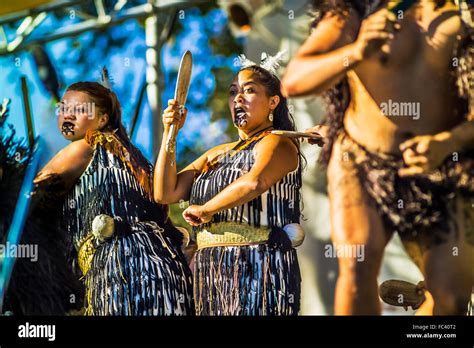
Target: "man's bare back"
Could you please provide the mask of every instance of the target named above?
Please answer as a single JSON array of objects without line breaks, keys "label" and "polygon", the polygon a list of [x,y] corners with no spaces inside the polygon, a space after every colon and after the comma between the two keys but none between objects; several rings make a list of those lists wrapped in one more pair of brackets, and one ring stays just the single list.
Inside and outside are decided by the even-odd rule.
[{"label": "man's bare back", "polygon": [[436,10],[434,1],[421,1],[407,12],[399,19],[400,27],[393,40],[383,46],[381,51],[366,59],[348,73],[352,99],[351,104],[347,110],[344,124],[347,132],[356,141],[370,150],[396,154],[400,154],[399,144],[417,135],[432,135],[452,128],[463,121],[463,116],[455,111],[458,102],[452,74],[457,37],[465,34],[457,8],[449,2]]}]

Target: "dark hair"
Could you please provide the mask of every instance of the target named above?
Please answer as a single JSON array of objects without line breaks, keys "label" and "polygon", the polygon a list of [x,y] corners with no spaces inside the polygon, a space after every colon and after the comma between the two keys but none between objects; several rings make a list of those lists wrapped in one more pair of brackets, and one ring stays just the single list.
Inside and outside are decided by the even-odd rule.
[{"label": "dark hair", "polygon": [[[295,131],[296,129],[294,119],[289,110],[287,99],[281,92],[281,82],[279,78],[267,70],[257,65],[251,65],[253,66],[245,67],[239,71],[249,70],[253,72],[257,81],[265,87],[268,96],[279,96],[280,100],[276,108],[273,113],[274,117],[273,124],[273,128],[279,130],[284,130]],[[300,163],[306,163],[306,159],[302,153],[301,154],[299,143],[295,142],[298,150],[298,154],[300,158]]]},{"label": "dark hair", "polygon": [[313,0],[311,7],[311,15],[313,19],[311,27],[315,27],[319,22],[326,14],[339,15],[344,15],[344,12],[349,10],[354,9],[361,18],[365,15],[366,10],[367,6],[367,1],[363,0],[355,1],[343,1],[340,6],[336,6],[332,4],[327,0]]},{"label": "dark hair", "polygon": [[[340,15],[347,11],[351,9],[355,10],[359,17],[363,18],[366,14],[371,1],[369,0],[343,0],[339,1],[342,5],[335,5],[330,2],[332,1],[324,0],[312,0],[312,14],[314,18],[313,26],[317,25],[320,19],[327,13],[331,13]],[[447,1],[454,2],[451,0],[435,0],[436,7],[440,7],[444,5]]]},{"label": "dark hair", "polygon": [[274,117],[273,125],[274,129],[295,131],[296,129],[294,120],[289,110],[287,100],[282,94],[281,89],[281,83],[279,79],[274,75],[265,69],[261,67],[256,65],[252,65],[241,70],[251,70],[255,75],[257,81],[265,87],[268,96],[279,96],[280,100],[276,108],[273,113]]},{"label": "dark hair", "polygon": [[148,173],[150,173],[150,164],[140,151],[132,144],[128,135],[122,123],[122,119],[121,106],[115,93],[97,82],[89,82],[77,82],[70,85],[66,91],[77,91],[87,93],[95,104],[95,107],[103,114],[108,114],[108,121],[101,131],[108,132],[113,132],[117,136],[124,147],[126,148],[134,162]]},{"label": "dark hair", "polygon": [[[326,116],[323,122],[328,126],[327,138],[324,146],[320,154],[319,161],[322,165],[327,165],[331,156],[333,144],[336,140],[338,135],[343,129],[343,123],[345,112],[351,100],[351,96],[347,77],[344,77],[339,83],[325,91],[322,95],[326,105]],[[312,28],[316,27],[324,16],[327,14],[331,15],[344,16],[345,11],[353,9],[361,19],[365,17],[368,7],[369,1],[363,0],[347,0],[341,1],[341,5],[330,4],[328,0],[313,0],[312,7],[312,12],[314,19],[311,25]],[[468,55],[466,47],[473,41],[471,37],[459,44],[456,50],[458,57],[464,57]],[[458,81],[466,80],[463,76],[470,70],[458,68],[457,75]],[[444,6],[446,2],[452,0],[435,0],[436,7]],[[460,108],[464,108],[461,104]],[[465,100],[460,102],[465,103]]]}]

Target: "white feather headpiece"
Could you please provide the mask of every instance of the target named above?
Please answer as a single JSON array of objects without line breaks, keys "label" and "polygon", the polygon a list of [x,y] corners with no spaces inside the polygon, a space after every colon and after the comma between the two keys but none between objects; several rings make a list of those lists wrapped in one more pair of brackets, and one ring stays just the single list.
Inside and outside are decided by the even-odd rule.
[{"label": "white feather headpiece", "polygon": [[261,67],[273,74],[276,75],[281,62],[284,58],[285,53],[286,55],[286,50],[278,52],[275,56],[269,56],[266,52],[262,52],[261,57],[260,64],[258,64],[249,59],[243,54],[239,55],[238,60],[239,58],[241,69],[256,65]]}]

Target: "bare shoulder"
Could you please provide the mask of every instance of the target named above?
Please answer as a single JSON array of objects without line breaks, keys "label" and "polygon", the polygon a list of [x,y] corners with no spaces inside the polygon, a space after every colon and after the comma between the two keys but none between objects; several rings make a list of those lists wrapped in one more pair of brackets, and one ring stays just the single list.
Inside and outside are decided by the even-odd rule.
[{"label": "bare shoulder", "polygon": [[87,143],[84,139],[80,139],[71,143],[57,153],[46,165],[39,173],[34,182],[38,182],[45,178],[54,175],[58,175],[67,183],[73,182],[75,180],[83,173],[92,158],[93,152],[94,150],[92,146]]},{"label": "bare shoulder", "polygon": [[296,144],[291,139],[277,135],[271,134],[266,136],[260,141],[257,144],[253,150],[255,161],[254,168],[268,168],[267,170],[277,173],[287,173],[296,169],[298,165],[298,150]]},{"label": "bare shoulder", "polygon": [[208,162],[209,162],[226,152],[231,150],[238,142],[233,142],[231,143],[226,143],[218,145],[208,150],[198,158],[191,163],[182,170],[181,169],[180,174],[191,171],[196,172],[201,172]]},{"label": "bare shoulder", "polygon": [[81,139],[76,141],[72,142],[68,145],[62,150],[60,151],[64,151],[68,156],[71,155],[80,155],[85,157],[89,157],[92,156],[94,150],[92,146],[84,139]]},{"label": "bare shoulder", "polygon": [[[457,5],[447,2],[443,8],[439,9],[438,17],[433,20],[433,22],[438,21],[439,23],[441,18],[440,27],[438,31],[447,35],[455,36],[456,38],[459,36],[463,39],[468,36],[468,32],[467,23],[464,23],[461,14]],[[473,10],[471,16],[474,15]]]},{"label": "bare shoulder", "polygon": [[289,138],[282,136],[274,134],[269,134],[262,139],[255,147],[256,153],[265,152],[269,153],[274,152],[280,156],[284,155],[285,156],[297,156],[298,150],[296,144]]},{"label": "bare shoulder", "polygon": [[78,166],[82,166],[89,163],[94,151],[93,147],[89,144],[83,139],[72,142],[68,145],[59,152],[53,159],[55,159],[58,161],[62,161],[64,165],[69,165],[73,167]]},{"label": "bare shoulder", "polygon": [[221,144],[214,147],[209,150],[204,154],[208,161],[209,161],[224,153],[225,153],[231,150],[238,144],[238,140],[234,142]]}]

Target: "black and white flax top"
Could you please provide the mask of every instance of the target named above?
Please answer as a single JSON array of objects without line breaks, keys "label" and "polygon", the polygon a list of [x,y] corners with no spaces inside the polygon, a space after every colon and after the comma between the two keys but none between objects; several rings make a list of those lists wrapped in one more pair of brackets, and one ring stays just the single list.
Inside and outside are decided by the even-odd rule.
[{"label": "black and white flax top", "polygon": [[[214,223],[225,222],[230,222],[246,224],[257,227],[277,227],[282,228],[288,224],[300,222],[300,206],[301,170],[299,162],[297,168],[289,173],[258,197],[244,204],[216,213],[209,223],[201,225],[193,230],[196,232]],[[240,142],[230,151],[209,164],[195,180],[192,187],[190,198],[190,205],[203,205],[214,197],[231,183],[250,171],[255,162],[253,150],[258,143],[271,132],[265,131]]]}]

